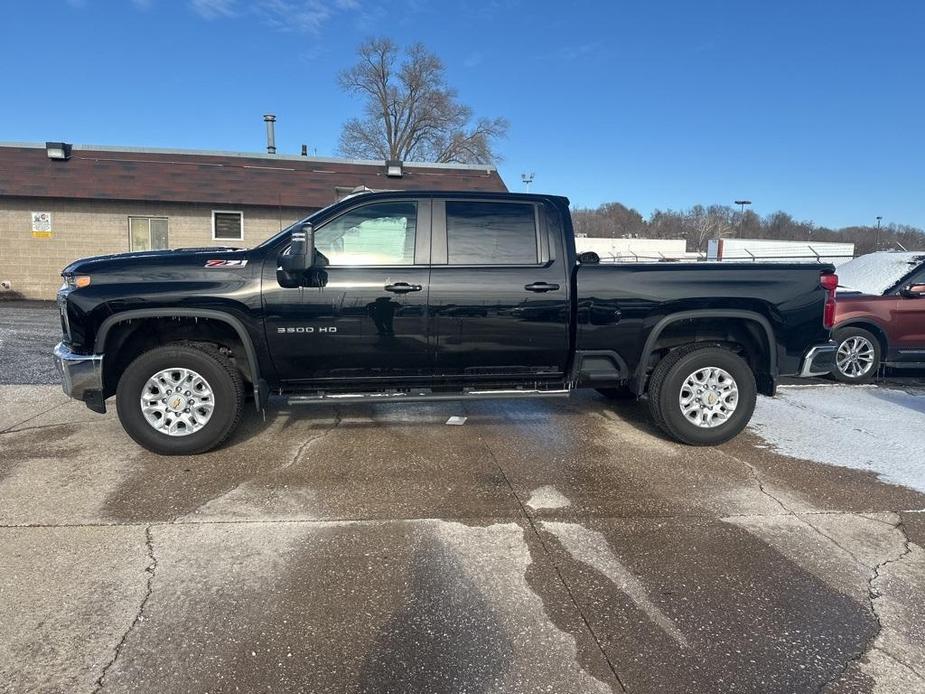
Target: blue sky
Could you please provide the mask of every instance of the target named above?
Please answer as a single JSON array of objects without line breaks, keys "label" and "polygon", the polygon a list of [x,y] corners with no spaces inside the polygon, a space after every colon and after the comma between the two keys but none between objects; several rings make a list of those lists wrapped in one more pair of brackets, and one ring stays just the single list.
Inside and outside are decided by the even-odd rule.
[{"label": "blue sky", "polygon": [[401,43],[423,41],[446,61],[449,81],[477,114],[506,117],[512,122],[500,169],[511,190],[521,190],[520,172],[536,171],[534,190],[565,194],[582,207],[616,199],[644,212],[749,197],[760,214],[781,209],[828,226],[869,223],[879,214],[888,222],[925,225],[925,2],[913,1],[773,1],[560,2],[504,0],[441,2],[418,0],[39,0],[4,3],[0,13],[0,94],[0,141],[64,140],[78,143],[259,151],[264,145],[262,113],[277,113],[279,151],[296,154],[302,142],[321,155],[334,155],[341,123],[359,111],[359,103],[339,91],[335,74],[351,63],[357,42],[370,35],[387,35]]}]

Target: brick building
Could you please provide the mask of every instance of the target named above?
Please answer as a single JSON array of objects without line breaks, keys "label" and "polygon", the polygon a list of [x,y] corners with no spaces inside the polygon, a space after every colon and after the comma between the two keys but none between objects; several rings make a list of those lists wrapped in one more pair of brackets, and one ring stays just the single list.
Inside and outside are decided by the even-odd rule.
[{"label": "brick building", "polygon": [[215,245],[251,247],[309,213],[334,202],[357,186],[379,189],[417,189],[499,191],[507,190],[496,170],[489,166],[405,163],[387,169],[386,162],[259,154],[47,144],[0,144],[0,298],[52,299],[60,283],[60,270],[75,258],[126,251]]}]

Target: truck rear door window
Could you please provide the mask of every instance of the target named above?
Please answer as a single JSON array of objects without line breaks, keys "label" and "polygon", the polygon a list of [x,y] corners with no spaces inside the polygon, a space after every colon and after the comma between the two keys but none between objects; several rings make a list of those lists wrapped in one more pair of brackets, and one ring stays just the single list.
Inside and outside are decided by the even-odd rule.
[{"label": "truck rear door window", "polygon": [[452,265],[513,265],[538,263],[535,205],[527,203],[456,201],[447,200],[446,205],[446,226],[448,263]]}]

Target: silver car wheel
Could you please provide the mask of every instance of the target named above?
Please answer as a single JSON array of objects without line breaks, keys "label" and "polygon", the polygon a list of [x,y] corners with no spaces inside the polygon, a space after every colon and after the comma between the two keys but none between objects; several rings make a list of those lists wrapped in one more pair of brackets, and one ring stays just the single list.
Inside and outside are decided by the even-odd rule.
[{"label": "silver car wheel", "polygon": [[875,358],[875,352],[874,345],[864,337],[856,335],[847,338],[839,345],[836,356],[836,365],[840,373],[849,378],[858,378],[867,374],[873,366]]},{"label": "silver car wheel", "polygon": [[688,421],[701,428],[713,428],[724,424],[732,415],[738,403],[739,393],[735,379],[726,371],[717,367],[704,367],[692,373],[684,381],[679,392],[679,403],[682,413]]},{"label": "silver car wheel", "polygon": [[212,388],[202,376],[193,370],[184,368],[163,369],[155,374],[146,382],[141,395],[140,404],[144,419],[156,430],[170,436],[185,436],[195,433],[205,427],[212,415],[215,403]]}]

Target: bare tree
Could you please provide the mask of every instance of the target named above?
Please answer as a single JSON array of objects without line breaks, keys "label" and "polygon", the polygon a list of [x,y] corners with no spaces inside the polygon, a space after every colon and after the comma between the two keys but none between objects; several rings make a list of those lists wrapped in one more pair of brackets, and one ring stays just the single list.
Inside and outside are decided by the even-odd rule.
[{"label": "bare tree", "polygon": [[375,38],[362,43],[358,49],[359,62],[339,75],[339,82],[343,89],[364,99],[364,117],[351,119],[344,124],[339,143],[340,152],[345,156],[372,159],[393,159],[451,163],[493,163],[500,160],[494,142],[507,134],[508,122],[502,118],[478,118],[473,122],[473,110],[457,101],[457,92],[446,84],[443,62],[419,43],[408,47],[400,63],[399,47],[388,38]]},{"label": "bare tree", "polygon": [[686,236],[692,251],[706,251],[708,240],[728,237],[733,231],[732,220],[733,212],[729,207],[718,205],[712,205],[705,209],[702,205],[696,205],[685,213],[683,221],[686,228]]}]

